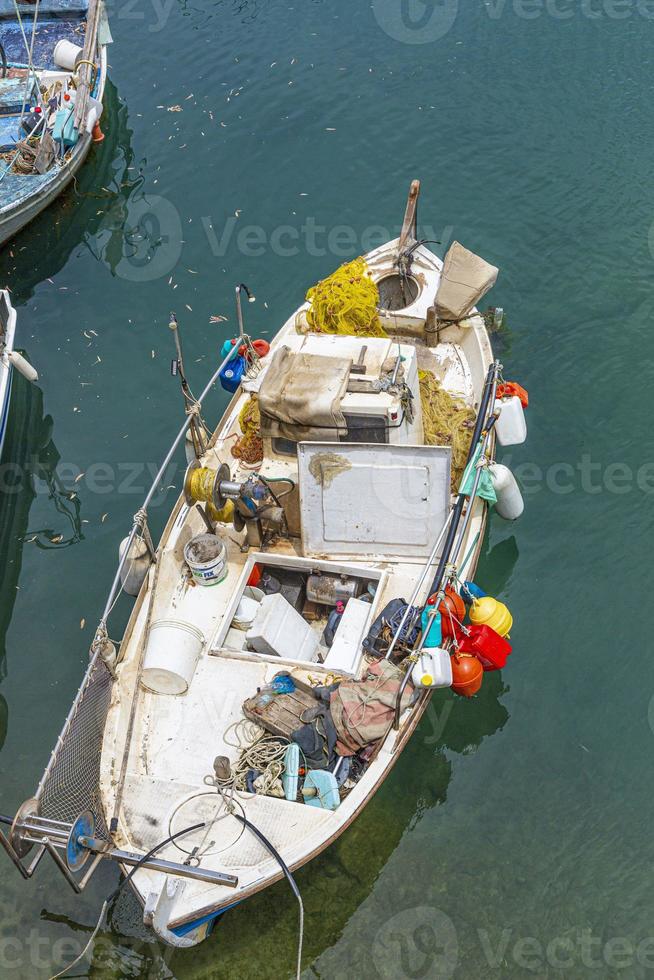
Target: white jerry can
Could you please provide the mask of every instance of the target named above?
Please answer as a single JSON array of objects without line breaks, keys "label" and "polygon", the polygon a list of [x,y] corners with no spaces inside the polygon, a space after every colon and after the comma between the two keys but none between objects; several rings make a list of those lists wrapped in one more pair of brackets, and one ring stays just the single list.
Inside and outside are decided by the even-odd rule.
[{"label": "white jerry can", "polygon": [[439,647],[423,648],[417,662],[412,669],[412,681],[415,687],[430,688],[450,687],[452,683],[452,671],[450,654],[444,649]]},{"label": "white jerry can", "polygon": [[524,502],[516,480],[509,468],[502,464],[491,463],[488,468],[497,498],[495,508],[499,516],[507,520],[514,520],[521,516],[524,510]]},{"label": "white jerry can", "polygon": [[499,417],[494,425],[498,440],[502,446],[518,445],[525,442],[527,435],[527,426],[523,407],[520,398],[514,395],[508,398],[499,399],[495,400],[495,411],[499,411]]}]

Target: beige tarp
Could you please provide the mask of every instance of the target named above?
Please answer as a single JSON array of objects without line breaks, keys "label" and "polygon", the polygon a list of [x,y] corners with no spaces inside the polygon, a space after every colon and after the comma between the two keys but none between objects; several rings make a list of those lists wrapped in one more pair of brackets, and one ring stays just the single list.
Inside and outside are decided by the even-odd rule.
[{"label": "beige tarp", "polygon": [[341,409],[341,402],[347,388],[352,362],[350,358],[327,357],[293,352],[286,346],[276,351],[263,380],[258,394],[262,435],[272,438],[284,438],[294,441],[339,441],[339,428],[344,431],[346,424]]},{"label": "beige tarp", "polygon": [[435,306],[437,317],[444,320],[456,320],[465,316],[495,283],[499,270],[455,241],[445,256],[440,285],[436,295]]}]

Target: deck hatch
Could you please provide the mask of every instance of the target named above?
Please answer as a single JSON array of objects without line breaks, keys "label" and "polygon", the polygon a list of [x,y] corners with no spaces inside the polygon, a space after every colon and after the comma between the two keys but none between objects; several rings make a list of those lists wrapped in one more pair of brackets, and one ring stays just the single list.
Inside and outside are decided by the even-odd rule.
[{"label": "deck hatch", "polygon": [[449,504],[451,453],[450,447],[438,447],[325,443],[300,443],[298,447],[299,476],[302,522],[302,541],[305,554],[360,555],[383,555],[411,558],[427,557],[446,520]]}]

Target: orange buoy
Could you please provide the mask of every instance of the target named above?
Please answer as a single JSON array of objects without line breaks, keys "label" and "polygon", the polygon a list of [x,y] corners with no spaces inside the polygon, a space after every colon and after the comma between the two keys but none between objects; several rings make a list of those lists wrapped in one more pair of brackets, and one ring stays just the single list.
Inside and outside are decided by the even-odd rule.
[{"label": "orange buoy", "polygon": [[466,697],[473,697],[481,687],[483,679],[483,667],[479,660],[471,654],[451,654],[451,661],[453,681],[451,687],[456,694]]},{"label": "orange buoy", "polygon": [[[445,590],[445,595],[439,604],[438,608],[442,619],[442,637],[447,637],[454,638],[455,634],[455,629],[458,622],[463,622],[466,612],[466,607],[464,601],[460,596],[452,587],[448,585]],[[435,594],[429,598],[427,604],[433,606],[436,602],[437,595]]]},{"label": "orange buoy", "polygon": [[92,140],[95,144],[104,141],[105,137],[102,131],[98,120],[97,119],[93,127],[92,136]]}]

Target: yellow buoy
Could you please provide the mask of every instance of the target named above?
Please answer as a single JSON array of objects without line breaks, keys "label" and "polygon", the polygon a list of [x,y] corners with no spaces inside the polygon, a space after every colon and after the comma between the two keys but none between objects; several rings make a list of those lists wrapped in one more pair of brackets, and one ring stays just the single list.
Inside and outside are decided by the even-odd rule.
[{"label": "yellow buoy", "polygon": [[475,624],[483,624],[489,626],[502,637],[508,636],[513,624],[513,618],[506,605],[490,596],[486,596],[474,601],[469,613],[470,621]]}]

